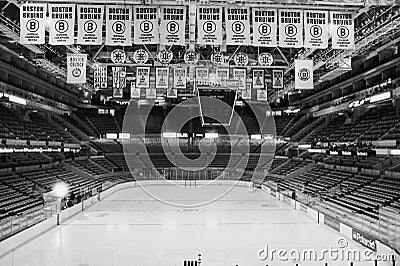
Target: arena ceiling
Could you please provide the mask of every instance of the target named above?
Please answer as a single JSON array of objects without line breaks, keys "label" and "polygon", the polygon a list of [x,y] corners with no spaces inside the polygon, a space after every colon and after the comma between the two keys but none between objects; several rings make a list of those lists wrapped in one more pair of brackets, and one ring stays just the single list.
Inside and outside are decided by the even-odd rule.
[{"label": "arena ceiling", "polygon": [[[269,101],[274,101],[294,90],[293,81],[293,61],[296,57],[300,59],[309,58],[314,59],[314,81],[316,86],[320,83],[339,76],[348,71],[349,58],[357,59],[386,44],[390,50],[389,43],[398,38],[400,27],[400,6],[374,6],[369,4],[387,4],[387,2],[367,1],[294,1],[210,1],[210,4],[217,4],[224,5],[231,4],[257,6],[282,7],[306,8],[330,10],[345,9],[355,11],[355,31],[356,49],[351,51],[345,50],[333,50],[329,48],[325,50],[285,48],[260,48],[249,46],[233,46],[223,47],[197,46],[196,51],[200,53],[200,60],[208,60],[214,51],[222,50],[226,58],[239,51],[247,53],[250,59],[250,64],[255,63],[259,53],[268,52],[274,56],[274,65],[285,68],[285,89],[277,91],[269,90]],[[36,66],[44,69],[62,81],[66,81],[66,53],[88,53],[89,65],[97,62],[110,63],[110,53],[116,48],[104,45],[98,46],[84,46],[80,45],[62,46],[53,46],[48,44],[40,45],[20,45],[19,40],[19,5],[22,1],[0,1],[0,48],[9,49],[20,57]],[[160,48],[158,45],[133,45],[129,47],[123,47],[127,54],[127,63],[134,63],[131,59],[133,52],[140,48],[145,49],[155,58]],[[185,2],[169,1],[113,1],[103,0],[95,3],[152,4],[176,4]],[[173,63],[181,63],[187,47],[175,46],[170,48],[174,53]],[[93,92],[91,71],[88,71],[88,86],[76,88]],[[60,2],[58,1],[48,0],[34,2]],[[78,3],[80,1],[66,1]]]}]

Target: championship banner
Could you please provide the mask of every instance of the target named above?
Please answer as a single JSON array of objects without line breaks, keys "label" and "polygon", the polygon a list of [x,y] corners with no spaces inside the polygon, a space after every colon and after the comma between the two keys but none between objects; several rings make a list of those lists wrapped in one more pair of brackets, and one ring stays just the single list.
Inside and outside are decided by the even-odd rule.
[{"label": "championship banner", "polygon": [[103,40],[102,39],[102,31],[103,21],[104,5],[77,5],[77,13],[78,27],[77,44],[88,45],[101,45]]},{"label": "championship banner", "polygon": [[45,35],[46,13],[46,4],[38,4],[29,3],[20,5],[20,44],[45,44]]},{"label": "championship banner", "polygon": [[85,54],[67,54],[67,83],[72,84],[79,84],[86,83],[86,67],[87,55]]},{"label": "championship banner", "polygon": [[198,30],[197,43],[201,45],[222,45],[222,7],[199,6],[197,10],[197,20]]},{"label": "championship banner", "polygon": [[229,79],[229,69],[227,68],[220,68],[216,69],[216,79],[218,80],[222,80]]},{"label": "championship banner", "polygon": [[131,5],[123,6],[112,6],[106,5],[106,39],[105,44],[112,46],[132,46],[131,33],[132,9]]},{"label": "championship banner", "polygon": [[136,98],[140,98],[141,94],[141,89],[136,86],[135,82],[131,82],[130,84],[131,98],[132,99]]},{"label": "championship banner", "polygon": [[157,6],[134,6],[134,44],[158,44],[159,42],[158,20],[157,13]]},{"label": "championship banner", "polygon": [[112,67],[113,83],[113,98],[123,98],[123,89],[125,88],[126,84],[126,67]]},{"label": "championship banner", "polygon": [[283,89],[284,85],[284,74],[283,70],[273,70],[272,77],[272,88],[277,89]]},{"label": "championship banner", "polygon": [[263,89],[265,88],[264,71],[263,69],[255,69],[253,70],[252,83],[253,89]]},{"label": "championship banner", "polygon": [[277,47],[277,32],[278,24],[277,11],[278,10],[274,9],[252,8],[253,37],[253,46],[272,47]]},{"label": "championship banner", "polygon": [[313,60],[295,60],[295,89],[312,89],[314,88],[313,81]]},{"label": "championship banner", "polygon": [[279,9],[279,47],[286,47],[299,48],[303,46],[303,10],[295,10]]},{"label": "championship banner", "polygon": [[238,88],[238,90],[246,90],[246,69],[233,69],[233,79],[241,81],[240,82]]},{"label": "championship banner", "polygon": [[205,84],[207,82],[208,84],[209,76],[209,69],[207,68],[196,68],[196,84],[199,85]]},{"label": "championship banner", "polygon": [[354,24],[353,13],[349,12],[331,11],[330,14],[331,27],[332,43],[332,49],[354,49]]},{"label": "championship banner", "polygon": [[136,70],[136,87],[139,88],[149,88],[150,86],[150,67],[137,67]]},{"label": "championship banner", "polygon": [[147,88],[146,91],[146,98],[149,99],[156,99],[157,97],[156,89],[153,87],[149,88]]},{"label": "championship banner", "polygon": [[74,44],[74,32],[75,10],[75,4],[49,4],[49,33],[50,31],[49,38],[49,45],[70,45]]},{"label": "championship banner", "polygon": [[226,35],[226,45],[250,45],[250,9],[247,7],[243,8],[239,8],[233,7],[235,8],[226,7],[225,10]]},{"label": "championship banner", "polygon": [[178,45],[185,46],[185,36],[186,14],[186,7],[166,6],[168,7],[161,7],[161,13],[160,36],[160,44],[165,45]]},{"label": "championship banner", "polygon": [[326,49],[328,46],[328,11],[312,10],[304,10],[304,26],[305,30],[304,47],[309,48]]},{"label": "championship banner", "polygon": [[186,82],[187,74],[187,70],[188,69],[179,67],[180,68],[174,68],[173,83],[173,88],[178,89],[186,89]]},{"label": "championship banner", "polygon": [[169,87],[169,68],[167,67],[158,67],[160,68],[156,68],[156,78],[155,85],[156,89],[168,89]]}]

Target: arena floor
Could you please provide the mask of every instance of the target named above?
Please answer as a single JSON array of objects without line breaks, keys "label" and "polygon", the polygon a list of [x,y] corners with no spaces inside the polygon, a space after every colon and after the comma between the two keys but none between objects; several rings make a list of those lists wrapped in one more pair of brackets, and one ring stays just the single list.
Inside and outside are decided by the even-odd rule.
[{"label": "arena floor", "polygon": [[[330,246],[336,248],[340,235],[335,231],[322,224],[318,224],[309,217],[259,190],[251,192],[246,187],[236,187],[228,194],[221,199],[211,204],[192,209],[175,207],[156,201],[142,191],[139,186],[118,191],[86,210],[71,218],[61,225],[47,232],[18,249],[13,253],[13,265],[18,266],[154,266],[158,265],[169,266],[183,266],[183,260],[197,261],[201,253],[201,266],[220,266],[297,265],[326,265],[350,265],[349,261],[327,259],[322,261],[294,261],[290,258],[286,261],[281,261],[276,257],[272,260],[261,261],[258,257],[258,251],[267,245],[271,249],[314,249],[319,251]],[[189,199],[193,202],[204,200],[204,189],[190,187],[176,195],[174,185],[154,187],[163,197],[175,200]],[[220,185],[211,185],[206,188],[212,192],[227,189]],[[363,247],[349,240],[348,247],[363,251]],[[355,266],[375,265],[372,262],[354,262]]]}]

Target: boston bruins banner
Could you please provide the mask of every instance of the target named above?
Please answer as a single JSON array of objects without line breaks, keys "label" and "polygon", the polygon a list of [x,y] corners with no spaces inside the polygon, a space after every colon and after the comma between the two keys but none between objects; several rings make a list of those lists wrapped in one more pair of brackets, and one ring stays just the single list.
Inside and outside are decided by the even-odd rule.
[{"label": "boston bruins banner", "polygon": [[331,27],[332,43],[332,49],[354,49],[354,28],[353,13],[347,12],[331,11],[330,14]]},{"label": "boston bruins banner", "polygon": [[134,6],[134,44],[155,44],[159,43],[158,19],[157,14],[157,6]]},{"label": "boston bruins banner", "polygon": [[184,7],[166,6],[168,7],[161,7],[161,13],[160,36],[160,44],[165,45],[178,45],[185,46],[185,36],[186,14],[186,8]]},{"label": "boston bruins banner", "polygon": [[253,46],[272,47],[277,47],[277,31],[278,25],[277,10],[273,9],[253,8],[252,11],[253,35]]},{"label": "boston bruins banner", "polygon": [[168,89],[169,87],[169,68],[167,67],[158,67],[160,68],[156,68],[156,89]]},{"label": "boston bruins banner", "polygon": [[313,48],[324,49],[328,47],[328,11],[312,10],[304,10],[304,26],[305,30],[304,47],[309,48]]},{"label": "boston bruins banner", "polygon": [[50,21],[49,28],[49,44],[54,45],[70,45],[74,44],[74,32],[75,10],[75,4],[49,4],[49,23]]},{"label": "boston bruins banner", "polygon": [[105,44],[112,46],[132,46],[131,33],[132,9],[130,5],[124,6],[106,6],[106,39]]},{"label": "boston bruins banner", "polygon": [[226,35],[226,45],[250,45],[250,9],[247,7],[242,8],[238,8],[234,7],[234,8],[227,7],[225,10]]},{"label": "boston bruins banner", "polygon": [[67,54],[67,83],[72,84],[79,84],[86,83],[86,73],[87,55],[85,54]]},{"label": "boston bruins banner", "polygon": [[313,83],[313,60],[295,60],[295,88],[298,89],[312,89],[314,88]]},{"label": "boston bruins banner", "polygon": [[139,88],[149,88],[150,86],[150,67],[137,67],[136,70],[136,87]]},{"label": "boston bruins banner", "polygon": [[222,45],[222,7],[212,6],[199,6],[197,10],[197,18],[198,32],[197,43],[201,45]]},{"label": "boston bruins banner", "polygon": [[294,47],[299,48],[303,46],[303,11],[301,10],[279,9],[279,47]]},{"label": "boston bruins banner", "polygon": [[141,89],[136,87],[136,83],[135,82],[131,82],[130,84],[131,98],[132,99],[136,98],[140,98],[141,94]]},{"label": "boston bruins banner", "polygon": [[77,44],[88,45],[101,45],[103,40],[102,39],[102,29],[103,21],[104,5],[77,5],[77,13],[78,27]]},{"label": "boston bruins banner", "polygon": [[273,70],[272,77],[272,88],[277,89],[281,89],[285,86],[283,84],[284,80],[284,74],[283,70]]},{"label": "boston bruins banner", "polygon": [[26,4],[22,4],[20,7],[20,44],[45,44],[45,32],[46,10],[46,4],[35,4],[30,3]]},{"label": "boston bruins banner", "polygon": [[126,86],[126,67],[112,67],[113,83],[113,98],[123,98],[123,90]]}]

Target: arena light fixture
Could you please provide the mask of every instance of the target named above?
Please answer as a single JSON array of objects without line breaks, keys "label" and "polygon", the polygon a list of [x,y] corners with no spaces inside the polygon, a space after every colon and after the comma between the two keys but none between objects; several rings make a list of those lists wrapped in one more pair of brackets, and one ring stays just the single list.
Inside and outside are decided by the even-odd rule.
[{"label": "arena light fixture", "polygon": [[177,138],[177,133],[175,132],[163,132],[162,135],[163,138]]},{"label": "arena light fixture", "polygon": [[205,133],[205,138],[212,139],[217,139],[219,136],[217,132],[207,132],[209,133]]}]

